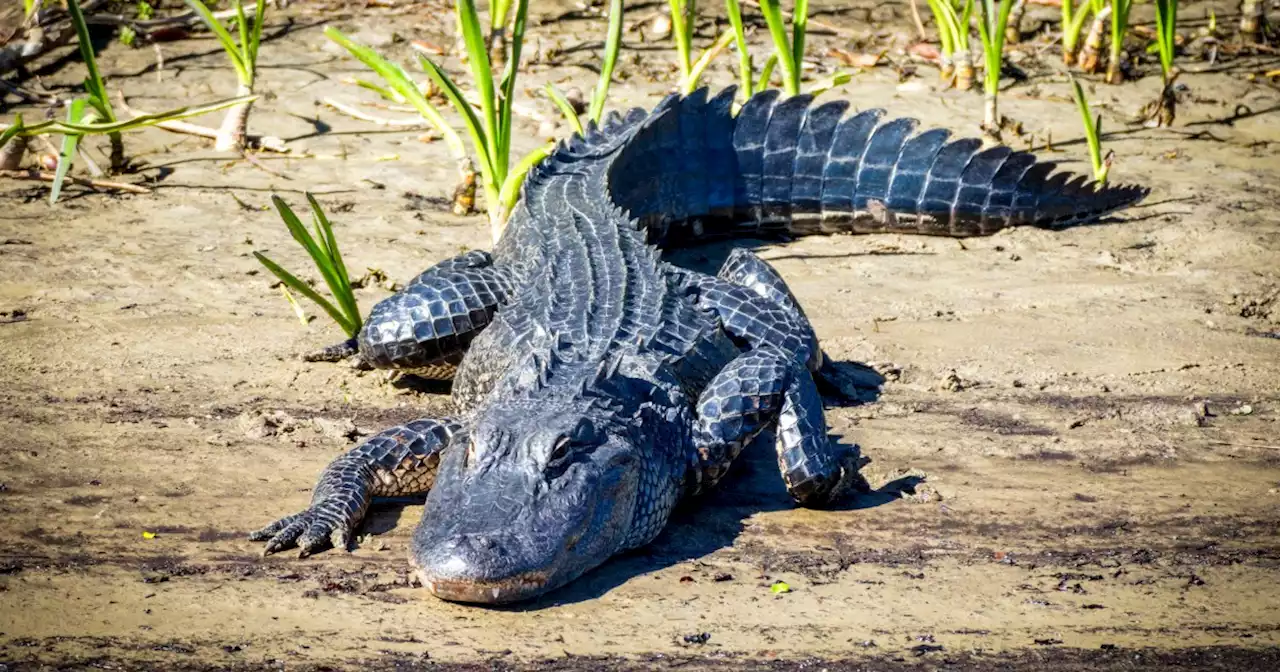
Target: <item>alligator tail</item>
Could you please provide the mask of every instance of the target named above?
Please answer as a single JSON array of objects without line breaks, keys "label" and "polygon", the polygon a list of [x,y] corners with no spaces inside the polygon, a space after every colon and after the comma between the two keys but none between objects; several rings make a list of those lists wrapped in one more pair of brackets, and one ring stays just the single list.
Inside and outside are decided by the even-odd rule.
[{"label": "alligator tail", "polygon": [[983,150],[978,139],[951,139],[948,131],[938,128],[917,133],[918,120],[906,118],[886,120],[882,109],[849,114],[846,100],[813,105],[811,96],[801,95],[782,100],[775,89],[750,98],[735,117],[731,110],[735,89],[730,87],[709,100],[705,88],[683,98],[670,96],[642,120],[634,113],[592,132],[626,137],[619,142],[608,175],[611,198],[647,226],[654,242],[672,244],[680,239],[777,233],[892,232],[964,237],[991,234],[1006,227],[1024,225],[1056,229],[1091,222],[1142,200],[1149,190],[1138,186],[1098,186],[1083,176],[1058,171],[1054,162],[1038,162],[1032,154],[1000,146]]}]

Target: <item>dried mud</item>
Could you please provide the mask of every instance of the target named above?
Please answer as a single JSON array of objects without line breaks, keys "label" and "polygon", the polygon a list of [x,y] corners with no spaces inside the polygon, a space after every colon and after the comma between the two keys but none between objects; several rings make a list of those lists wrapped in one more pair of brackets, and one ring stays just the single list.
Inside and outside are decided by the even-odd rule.
[{"label": "dried mud", "polygon": [[[1280,318],[1274,307],[1280,280],[1280,91],[1244,74],[1278,67],[1259,57],[1190,65],[1182,79],[1191,89],[1172,132],[1123,125],[1159,88],[1155,77],[1093,91],[1119,159],[1112,179],[1150,185],[1150,200],[1109,223],[1059,232],[1016,230],[965,242],[889,235],[756,243],[789,281],[835,359],[869,363],[888,378],[876,399],[828,411],[833,432],[862,446],[876,491],[832,512],[793,509],[768,455],[749,455],[719,491],[682,510],[655,545],[613,560],[567,588],[521,608],[483,609],[439,602],[412,585],[403,556],[421,501],[378,506],[355,552],[261,559],[245,532],[305,504],[318,471],[357,437],[398,421],[448,410],[447,390],[297,358],[340,337],[322,318],[302,328],[249,252],[263,249],[292,269],[307,265],[274,215],[261,209],[271,191],[298,203],[309,188],[333,214],[348,264],[404,281],[437,260],[487,244],[483,220],[443,212],[454,174],[442,144],[419,141],[420,131],[382,131],[318,105],[318,99],[369,100],[341,80],[361,72],[319,34],[326,22],[399,56],[408,52],[395,33],[447,45],[445,14],[434,3],[389,10],[300,2],[266,47],[253,129],[290,139],[297,157],[262,159],[279,176],[217,154],[199,140],[154,131],[127,138],[155,192],[151,197],[70,193],[50,208],[43,185],[0,181],[0,435],[0,669],[549,669],[744,669],[1273,670],[1280,665]],[[165,66],[158,77],[150,50],[106,49],[102,68],[139,108],[224,96],[234,84],[212,40],[164,44]],[[980,95],[938,91],[928,66],[902,81],[892,67],[875,67],[831,95],[972,134],[981,116]],[[1003,95],[1004,113],[1055,139],[1056,158],[1085,170],[1077,118],[1049,53],[1019,63],[1027,75]],[[548,80],[589,90],[601,21],[566,11],[539,15],[527,91]],[[813,54],[885,44],[911,25],[906,5],[824,4],[817,15],[855,36],[814,35]],[[631,36],[613,104],[652,106],[672,83],[668,50]],[[558,116],[544,98],[521,98],[544,119],[521,120],[518,148],[531,149]],[[678,253],[680,263],[712,268],[729,248],[721,244]],[[73,62],[45,72],[47,84],[70,85],[83,77]],[[1225,22],[1235,9],[1196,2],[1182,12],[1192,24],[1211,6]],[[730,59],[721,59],[711,80],[731,83]],[[366,310],[386,291],[358,290]]]}]

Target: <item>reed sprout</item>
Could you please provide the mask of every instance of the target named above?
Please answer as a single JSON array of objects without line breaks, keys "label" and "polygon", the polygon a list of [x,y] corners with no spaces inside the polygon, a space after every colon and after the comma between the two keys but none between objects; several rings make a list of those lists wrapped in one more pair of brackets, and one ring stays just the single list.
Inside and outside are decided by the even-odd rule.
[{"label": "reed sprout", "polygon": [[1081,85],[1077,79],[1071,76],[1070,80],[1073,90],[1073,96],[1080,114],[1086,137],[1094,181],[1101,185],[1107,182],[1108,174],[1113,160],[1114,152],[1109,151],[1104,157],[1101,146],[1101,114],[1093,116]]},{"label": "reed sprout", "polygon": [[982,11],[978,22],[980,39],[983,45],[984,61],[984,131],[994,140],[999,141],[1001,121],[998,109],[998,91],[1008,19],[1015,0],[982,0]]},{"label": "reed sprout", "polygon": [[941,78],[955,88],[965,90],[972,88],[975,72],[972,61],[970,37],[970,23],[974,6],[974,0],[965,0],[957,7],[956,0],[927,0],[938,31],[941,48]]},{"label": "reed sprout", "polygon": [[1162,73],[1162,88],[1155,116],[1156,125],[1160,127],[1173,126],[1176,110],[1176,99],[1174,87],[1178,72],[1173,63],[1176,48],[1177,0],[1155,0],[1156,8],[1157,39],[1156,41]]},{"label": "reed sprout", "polygon": [[[492,238],[496,242],[519,195],[519,189],[528,170],[549,154],[551,146],[540,147],[512,164],[511,144],[515,87],[524,38],[529,0],[517,0],[510,10],[512,21],[508,55],[502,76],[495,80],[490,53],[474,0],[457,0],[455,6],[471,76],[471,85],[480,100],[476,110],[457,83],[437,64],[419,50],[418,62],[436,87],[461,117],[479,167]],[[426,121],[440,132],[459,166],[462,180],[454,195],[455,212],[463,213],[474,200],[474,165],[464,146],[459,133],[451,127],[404,70],[367,47],[354,42],[332,26],[324,33],[379,75],[388,86],[366,85],[384,95],[397,96],[412,105]]]},{"label": "reed sprout", "polygon": [[[241,0],[233,0],[232,5],[235,12],[233,18],[237,34],[235,39],[202,0],[185,0],[186,4],[197,14],[218,40],[237,75],[237,96],[249,96],[253,95],[257,72],[257,60],[267,4],[266,0],[256,0],[251,23]],[[243,153],[247,146],[247,126],[252,100],[229,109],[215,136],[215,150],[220,151],[234,151]]]},{"label": "reed sprout", "polygon": [[254,257],[286,286],[285,296],[295,311],[301,316],[301,309],[287,290],[291,290],[309,299],[326,312],[339,326],[349,338],[354,338],[361,329],[362,321],[349,276],[330,222],[314,196],[307,192],[306,197],[311,209],[314,237],[284,200],[273,194],[271,201],[295,240],[308,253],[328,288],[334,301],[327,299],[314,290],[309,284],[258,251],[253,251]]},{"label": "reed sprout", "polygon": [[1130,10],[1132,6],[1132,0],[1111,0],[1111,21],[1110,50],[1106,76],[1106,82],[1110,84],[1120,84],[1124,78],[1122,62],[1124,56],[1123,47],[1124,38],[1128,30]]},{"label": "reed sprout", "polygon": [[[610,0],[610,6],[608,11],[609,23],[605,46],[604,57],[598,82],[593,91],[590,103],[586,111],[587,119],[598,124],[602,118],[618,57],[620,51],[623,22],[623,0]],[[580,134],[585,132],[583,121],[571,101],[552,83],[548,83],[545,88],[547,94],[576,132]]]}]

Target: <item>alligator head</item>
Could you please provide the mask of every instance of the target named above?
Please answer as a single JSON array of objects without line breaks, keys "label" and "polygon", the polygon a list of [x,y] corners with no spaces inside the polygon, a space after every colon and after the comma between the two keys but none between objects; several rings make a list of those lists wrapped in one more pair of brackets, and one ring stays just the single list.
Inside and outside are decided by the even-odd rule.
[{"label": "alligator head", "polygon": [[561,398],[557,400],[502,400],[485,409],[474,419],[468,439],[451,446],[442,460],[421,521],[413,536],[410,559],[425,586],[437,596],[452,601],[496,604],[528,599],[567,583],[621,550],[629,538],[643,472],[633,435],[612,415],[583,400]]}]

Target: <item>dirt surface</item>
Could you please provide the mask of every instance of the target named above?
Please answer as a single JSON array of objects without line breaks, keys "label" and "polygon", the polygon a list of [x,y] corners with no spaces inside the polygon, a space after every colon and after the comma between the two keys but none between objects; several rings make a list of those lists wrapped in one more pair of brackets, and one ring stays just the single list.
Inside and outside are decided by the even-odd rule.
[{"label": "dirt surface", "polygon": [[[450,667],[952,669],[1280,669],[1280,91],[1255,74],[1278,67],[1274,57],[1188,63],[1177,128],[1161,132],[1123,123],[1159,90],[1158,77],[1092,91],[1119,159],[1112,179],[1150,185],[1150,200],[1108,224],[1059,232],[1020,230],[964,241],[892,235],[818,238],[759,245],[795,289],[832,357],[874,365],[888,377],[877,400],[828,411],[833,432],[862,445],[877,492],[834,512],[793,509],[768,455],[749,456],[719,492],[681,512],[660,539],[530,606],[493,610],[443,603],[410,584],[404,552],[421,504],[379,506],[354,553],[260,559],[246,532],[305,505],[318,472],[363,433],[448,408],[447,389],[297,359],[297,354],[341,339],[324,317],[302,328],[249,251],[262,249],[292,269],[308,265],[265,200],[274,191],[300,206],[302,188],[314,190],[333,217],[350,267],[376,267],[402,282],[437,260],[488,244],[484,219],[445,214],[454,174],[444,147],[416,130],[379,129],[316,104],[326,95],[351,103],[372,99],[342,80],[362,73],[319,33],[326,21],[391,54],[408,55],[402,36],[448,45],[449,17],[437,2],[392,9],[298,4],[270,26],[253,129],[287,138],[295,156],[260,160],[276,174],[217,153],[197,139],[151,131],[127,138],[153,196],[103,196],[74,189],[53,208],[42,184],[0,181],[0,436],[0,669],[79,667],[289,669]],[[144,109],[229,95],[235,83],[213,41],[166,43],[159,75],[152,50],[109,47],[101,59],[111,84]],[[543,118],[522,118],[516,141],[522,150],[566,129],[536,87],[546,80],[590,90],[603,21],[540,4],[522,102]],[[836,95],[972,135],[982,114],[980,95],[938,91],[935,70],[891,50],[889,58],[918,72],[905,78],[894,66],[861,71]],[[1018,64],[1027,74],[1003,95],[1003,109],[1077,171],[1086,168],[1078,123],[1053,53],[1036,46]],[[816,13],[848,34],[814,36],[811,54],[899,46],[911,23],[905,4]],[[630,33],[613,104],[652,106],[671,85],[670,50]],[[45,69],[46,86],[71,86],[84,75],[75,59]],[[727,246],[681,251],[680,262],[714,268]],[[734,80],[727,56],[711,72],[718,85]],[[365,310],[388,292],[373,286],[357,293]],[[1182,9],[1189,25],[1200,21],[1207,4]],[[1034,6],[1028,26],[1057,10]]]}]

